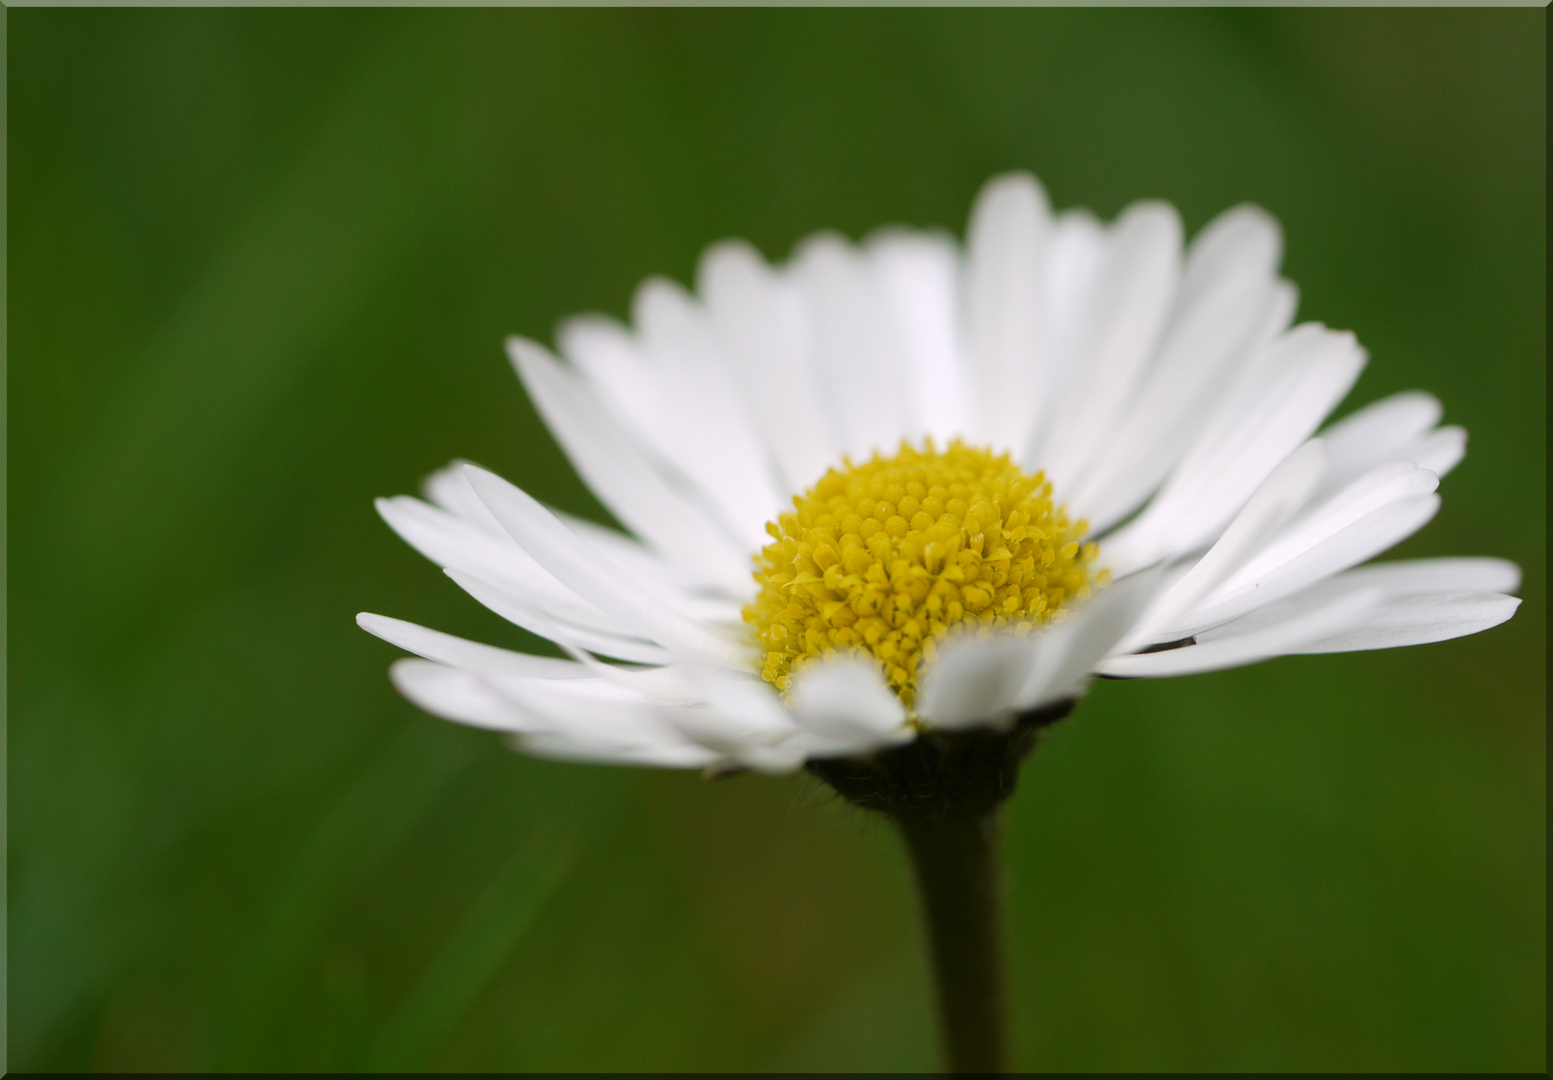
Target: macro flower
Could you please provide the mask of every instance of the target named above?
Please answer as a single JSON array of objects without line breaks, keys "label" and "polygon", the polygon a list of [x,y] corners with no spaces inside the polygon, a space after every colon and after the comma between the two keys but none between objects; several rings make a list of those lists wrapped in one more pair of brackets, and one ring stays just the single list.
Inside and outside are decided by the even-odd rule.
[{"label": "macro flower", "polygon": [[379,500],[385,521],[485,607],[558,645],[569,660],[506,651],[379,615],[359,615],[362,628],[417,655],[394,663],[392,681],[417,706],[450,720],[511,733],[518,749],[558,759],[773,773],[907,745],[927,734],[1010,729],[1018,717],[1065,709],[1095,677],[1166,677],[1224,669],[1286,654],[1337,652],[1434,642],[1483,630],[1513,615],[1518,568],[1491,557],[1368,562],[1424,526],[1440,507],[1437,484],[1464,455],[1465,432],[1440,424],[1441,404],[1421,391],[1389,396],[1315,433],[1352,387],[1366,359],[1353,334],[1293,322],[1297,293],[1280,275],[1281,230],[1267,213],[1245,205],[1220,214],[1189,245],[1169,204],[1138,202],[1107,225],[1080,209],[1054,215],[1037,180],[1019,173],[992,179],[977,198],[963,247],[944,233],[886,229],[859,243],[819,233],[774,267],[743,242],[715,244],[699,263],[695,293],[657,278],[637,290],[629,328],[597,315],[573,319],[558,331],[559,359],[534,341],[512,338],[507,349],[531,398],[579,473],[629,534],[554,511],[490,472],[458,462],[428,479],[424,496]]}]

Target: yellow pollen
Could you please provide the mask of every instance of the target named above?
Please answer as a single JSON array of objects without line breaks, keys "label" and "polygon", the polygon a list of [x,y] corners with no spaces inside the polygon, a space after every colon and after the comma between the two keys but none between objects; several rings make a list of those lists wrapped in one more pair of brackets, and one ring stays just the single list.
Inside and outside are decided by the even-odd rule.
[{"label": "yellow pollen", "polygon": [[871,657],[908,709],[913,708],[921,666],[959,623],[986,633],[1005,626],[1021,633],[1065,616],[1064,607],[1110,581],[1107,571],[1091,569],[1099,548],[1081,541],[1088,523],[1069,519],[1042,472],[1024,473],[1008,456],[955,441],[940,452],[929,439],[920,450],[904,442],[897,453],[830,470],[808,491],[793,499],[794,509],[765,527],[773,539],[755,559],[759,595],[742,612],[766,653],[761,676],[786,694],[795,672],[815,657],[843,651]]}]

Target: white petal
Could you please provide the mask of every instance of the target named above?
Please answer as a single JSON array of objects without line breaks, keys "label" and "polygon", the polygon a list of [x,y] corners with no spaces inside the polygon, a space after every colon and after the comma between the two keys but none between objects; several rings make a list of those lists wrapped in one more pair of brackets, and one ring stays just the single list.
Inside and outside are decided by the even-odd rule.
[{"label": "white petal", "polygon": [[1397,499],[1336,530],[1283,563],[1250,576],[1241,571],[1161,635],[1166,640],[1197,633],[1237,617],[1261,605],[1287,597],[1319,581],[1377,555],[1418,530],[1434,516],[1439,506],[1439,495],[1431,494]]},{"label": "white petal", "polygon": [[1297,618],[1258,630],[1164,651],[1111,657],[1096,665],[1096,673],[1114,677],[1161,677],[1199,673],[1227,669],[1298,651],[1306,645],[1356,625],[1383,600],[1379,590],[1368,589],[1343,596]]},{"label": "white petal", "polygon": [[442,568],[472,574],[498,585],[527,605],[549,612],[570,623],[608,632],[616,630],[619,624],[557,580],[505,533],[493,534],[481,526],[410,497],[402,496],[391,499],[378,499],[375,505],[382,517],[402,538]]},{"label": "white petal", "polygon": [[1244,204],[1220,213],[1195,237],[1188,252],[1179,303],[1183,309],[1199,303],[1209,295],[1236,283],[1265,280],[1275,277],[1281,262],[1283,242],[1281,229],[1276,219],[1256,205]]},{"label": "white petal", "polygon": [[464,522],[500,538],[504,543],[510,539],[489,510],[473,491],[463,471],[465,465],[471,463],[457,458],[447,466],[427,476],[422,483],[423,493],[428,501]]},{"label": "white petal", "polygon": [[1465,456],[1467,437],[1465,429],[1453,425],[1440,428],[1405,444],[1398,449],[1396,457],[1408,460],[1442,477],[1449,473]]},{"label": "white petal", "polygon": [[1364,363],[1364,353],[1351,334],[1333,332],[1312,324],[1299,327],[1268,347],[1259,369],[1246,380],[1244,394],[1231,398],[1160,493],[1161,513],[1176,512],[1174,549],[1189,550],[1218,531],[1273,469],[1304,440],[1351,387]]},{"label": "white petal", "polygon": [[910,366],[901,363],[905,348],[882,287],[859,252],[836,234],[818,234],[802,242],[791,266],[792,276],[803,287],[806,303],[814,318],[814,346],[821,383],[827,390],[840,425],[843,452],[862,460],[877,451],[888,454],[919,427],[914,416],[915,393]]},{"label": "white petal", "polygon": [[1133,401],[1171,309],[1181,272],[1181,225],[1174,209],[1163,203],[1140,203],[1127,209],[1111,230],[1105,264],[1088,311],[1081,350],[1056,410],[1045,425],[1038,451],[1024,458],[1047,470],[1058,490],[1071,491],[1075,480],[1100,450],[1116,440],[1119,416]]},{"label": "white petal", "polygon": [[783,706],[774,689],[757,677],[705,667],[690,669],[692,678],[705,699],[705,707],[677,711],[669,720],[689,738],[747,767],[770,773],[791,772],[807,759],[865,754],[915,737],[904,725],[904,710],[872,671],[867,672],[878,686],[871,688],[821,680],[808,704],[813,714],[803,717]]},{"label": "white petal", "polygon": [[[1080,376],[1080,356],[1090,343],[1092,312],[1099,304],[1099,288],[1111,251],[1111,239],[1105,227],[1087,210],[1073,210],[1057,215],[1048,241],[1038,304],[1042,312],[1038,350],[1047,369],[1042,385],[1044,401],[1034,414],[1026,445],[1034,455],[1050,422],[1054,402],[1064,396],[1073,380]],[[1041,463],[1029,458],[1031,468],[1041,468]]]},{"label": "white petal", "polygon": [[[1305,556],[1308,552],[1391,504],[1431,495],[1439,485],[1435,474],[1404,461],[1381,465],[1348,485],[1344,490],[1310,506],[1270,538],[1261,543],[1255,553],[1240,559],[1232,571],[1223,575],[1203,603],[1210,608],[1251,588],[1261,589],[1262,603],[1275,598],[1266,594],[1270,578],[1279,576],[1292,560]],[[1382,547],[1333,570],[1344,569],[1380,551]],[[1394,543],[1402,537],[1397,535],[1389,542]]]},{"label": "white petal", "polygon": [[942,445],[965,432],[965,373],[959,345],[963,335],[959,307],[959,253],[953,240],[946,235],[887,230],[869,237],[866,246],[894,321],[901,327],[902,359],[911,369],[915,393],[914,412],[920,430],[904,433],[914,440],[925,433]]},{"label": "white petal", "polygon": [[[720,590],[712,591],[690,580],[690,575],[627,535],[610,528],[558,511],[553,511],[575,534],[590,556],[610,566],[619,573],[630,577],[657,601],[702,624],[719,623],[736,627],[742,626],[741,599],[730,598]],[[756,591],[752,577],[742,599],[752,597]]]},{"label": "white petal", "polygon": [[1083,692],[1095,667],[1103,657],[1116,650],[1119,643],[1157,596],[1167,578],[1162,570],[1154,569],[1130,576],[1096,593],[1089,602],[1075,609],[1067,621],[1052,628],[1020,697],[1019,708],[1030,709],[1077,696]]},{"label": "white petal", "polygon": [[1051,379],[1047,358],[1040,351],[1043,313],[1040,300],[1047,243],[1051,230],[1051,214],[1045,192],[1031,175],[1020,173],[995,177],[982,188],[973,206],[967,239],[966,307],[974,416],[967,434],[973,442],[990,442],[995,448],[1022,449],[1047,401]]},{"label": "white petal", "polygon": [[469,465],[465,470],[474,489],[511,536],[557,579],[607,614],[619,619],[622,632],[646,637],[677,651],[727,662],[737,662],[742,658],[732,646],[684,617],[657,604],[628,577],[585,557],[579,550],[577,537],[556,517],[526,493],[492,473]]},{"label": "white petal", "polygon": [[758,678],[747,674],[705,667],[692,667],[687,672],[705,700],[704,707],[677,710],[667,717],[685,737],[747,767],[766,773],[785,773],[800,767],[805,757],[803,749],[791,741],[799,730],[772,687]]},{"label": "white petal", "polygon": [[[480,680],[534,718],[535,724],[522,730],[526,733],[549,738],[542,741],[552,755],[568,745],[578,757],[637,763],[673,764],[680,761],[702,765],[715,755],[685,753],[692,745],[668,720],[677,706],[651,700],[604,679],[539,680],[486,674]],[[532,752],[547,752],[525,742],[524,747]]]},{"label": "white petal", "polygon": [[625,429],[654,471],[745,547],[760,542],[763,526],[784,506],[769,458],[705,315],[678,285],[652,278],[637,291],[638,337],[598,315],[568,320],[557,334],[563,352],[586,377],[591,391]]},{"label": "white petal", "polygon": [[918,701],[918,713],[936,729],[953,730],[1002,721],[1013,711],[1035,663],[1040,644],[1037,634],[990,633],[984,638],[972,632],[947,640],[924,673],[922,691]]},{"label": "white petal", "polygon": [[563,735],[547,732],[535,733],[520,733],[514,737],[514,748],[530,755],[556,761],[584,764],[606,764],[639,767],[694,769],[716,768],[725,761],[721,755],[693,743],[672,743],[625,746],[602,746],[573,740]]},{"label": "white petal", "polygon": [[1364,589],[1378,589],[1385,600],[1372,617],[1384,618],[1392,603],[1440,597],[1482,596],[1507,592],[1517,587],[1520,577],[1519,568],[1505,560],[1481,558],[1446,558],[1438,559],[1406,560],[1366,565],[1329,577],[1287,598],[1258,607],[1242,617],[1197,636],[1199,641],[1270,627],[1316,609],[1340,597]]},{"label": "white petal", "polygon": [[745,545],[762,543],[764,524],[784,508],[785,499],[772,479],[772,462],[710,320],[698,303],[676,284],[657,277],[642,284],[633,300],[633,316],[648,366],[660,389],[652,422],[654,439],[678,470],[705,491]]},{"label": "white petal", "polygon": [[1299,302],[1299,290],[1293,283],[1280,278],[1274,286],[1273,299],[1266,313],[1259,340],[1264,344],[1270,343],[1282,335],[1290,331]]},{"label": "white petal", "polygon": [[658,443],[660,414],[670,390],[661,376],[648,364],[634,335],[615,320],[602,315],[588,314],[569,318],[557,329],[556,340],[558,350],[582,376],[594,398],[617,420],[628,425],[636,441],[666,457]]},{"label": "white petal", "polygon": [[701,699],[720,713],[719,724],[720,737],[731,739],[762,738],[769,741],[792,733],[797,727],[773,688],[753,674],[701,665],[688,665],[685,670],[686,676],[696,688]]},{"label": "white petal", "polygon": [[476,672],[453,668],[426,660],[404,658],[396,661],[390,667],[390,680],[403,695],[425,711],[441,718],[482,728],[507,731],[540,730],[543,722],[494,689]]},{"label": "white petal", "polygon": [[1222,590],[1231,591],[1265,575],[1268,570],[1309,549],[1312,545],[1383,506],[1399,500],[1432,494],[1438,487],[1438,477],[1430,471],[1417,468],[1409,461],[1394,461],[1378,466],[1350,483],[1346,488],[1322,501],[1313,503],[1223,583]]},{"label": "white petal", "polygon": [[1358,624],[1303,646],[1297,651],[1305,653],[1324,653],[1387,648],[1436,642],[1476,633],[1507,621],[1522,602],[1518,598],[1490,593],[1455,593],[1411,596],[1390,599]]},{"label": "white petal", "polygon": [[689,705],[699,702],[699,696],[694,684],[686,675],[689,664],[678,662],[653,666],[627,666],[606,662],[576,644],[557,627],[557,634],[552,638],[573,661],[587,672],[589,677],[613,684],[635,696],[669,705]]},{"label": "white petal", "polygon": [[936,728],[955,729],[999,721],[1012,713],[1036,708],[1081,694],[1094,664],[1111,652],[1156,593],[1163,579],[1157,571],[1139,574],[1098,592],[1087,603],[1073,609],[1065,620],[1028,635],[1005,633],[983,637],[974,633],[947,642],[925,673],[917,711]]},{"label": "white petal", "polygon": [[503,618],[534,634],[603,655],[634,663],[665,664],[675,660],[674,654],[660,645],[632,636],[606,632],[568,622],[515,596],[499,585],[472,574],[448,568],[447,575],[480,603]]},{"label": "white petal", "polygon": [[910,740],[914,735],[906,725],[906,712],[899,699],[888,687],[874,664],[854,659],[839,658],[807,665],[795,675],[789,706],[796,722],[810,732],[862,750]]},{"label": "white petal", "polygon": [[584,678],[591,674],[586,667],[573,661],[520,653],[473,642],[404,621],[368,613],[360,613],[356,621],[361,628],[385,641],[430,660],[449,666],[541,678]]},{"label": "white petal", "polygon": [[1072,395],[1075,382],[1084,378],[1084,357],[1092,344],[1096,310],[1104,305],[1101,284],[1114,245],[1106,228],[1088,210],[1067,210],[1052,223],[1041,274],[1041,293],[1035,303],[1041,314],[1035,353],[1041,360],[1041,395],[1031,415],[1023,446],[1018,447],[1026,469],[1044,469],[1041,456],[1048,441],[1048,429],[1060,402]]},{"label": "white petal", "polygon": [[[612,631],[617,625],[558,582],[515,543],[475,493],[462,469],[468,462],[458,461],[428,477],[423,484],[427,497],[447,514],[427,513],[423,505],[404,497],[386,501],[385,515],[406,540],[441,565],[468,570],[530,598],[533,604],[597,629]],[[632,578],[657,601],[698,622],[742,626],[741,605],[755,592],[753,579],[747,578],[740,596],[729,598],[625,533],[551,508],[593,556]],[[475,526],[479,535],[471,535],[470,526]]]},{"label": "white petal", "polygon": [[1239,568],[1303,506],[1322,478],[1326,462],[1322,440],[1312,439],[1293,453],[1267,478],[1211,549],[1183,576],[1174,582],[1150,607],[1127,637],[1126,649],[1138,648],[1161,638],[1160,632],[1173,625]]},{"label": "white petal", "polygon": [[1513,592],[1521,582],[1521,571],[1516,564],[1503,559],[1474,557],[1448,557],[1442,558],[1404,560],[1366,565],[1339,575],[1344,579],[1381,588],[1390,596],[1416,595],[1434,592]]},{"label": "white petal", "polygon": [[1427,432],[1437,424],[1443,411],[1440,401],[1423,391],[1408,391],[1395,394],[1365,407],[1331,425],[1322,435],[1329,447],[1329,458],[1334,475],[1351,479],[1382,463],[1399,459],[1398,448]]},{"label": "white petal", "polygon": [[1323,437],[1338,441],[1330,458],[1329,472],[1321,487],[1321,496],[1331,495],[1382,463],[1407,460],[1440,476],[1446,475],[1465,455],[1466,431],[1456,426],[1434,429],[1443,409],[1435,398],[1418,390],[1393,395],[1356,412],[1333,425]]},{"label": "white petal", "polygon": [[1064,490],[1068,505],[1102,532],[1137,508],[1158,486],[1192,444],[1243,366],[1254,360],[1258,349],[1286,328],[1292,309],[1288,290],[1275,277],[1282,242],[1276,222],[1256,208],[1242,207],[1220,216],[1191,245],[1176,307],[1154,360],[1129,411],[1106,432],[1112,437]]},{"label": "white petal", "polygon": [[576,373],[568,371],[541,347],[515,337],[507,342],[510,354],[536,407],[591,490],[623,524],[685,569],[711,584],[730,589],[740,588],[749,574],[748,553],[701,507],[672,488],[620,431],[619,425],[608,416]]},{"label": "white petal", "polygon": [[805,490],[841,458],[841,444],[830,403],[823,393],[808,342],[810,320],[797,287],[781,279],[748,244],[731,240],[709,248],[702,258],[697,274],[698,290],[707,306],[726,355],[784,476],[787,494]]},{"label": "white petal", "polygon": [[1108,562],[1119,573],[1201,548],[1213,541],[1272,470],[1307,437],[1353,384],[1365,357],[1351,334],[1338,334],[1310,324],[1295,329],[1273,344],[1235,393],[1231,395],[1150,505],[1137,520],[1120,530],[1106,546]]}]

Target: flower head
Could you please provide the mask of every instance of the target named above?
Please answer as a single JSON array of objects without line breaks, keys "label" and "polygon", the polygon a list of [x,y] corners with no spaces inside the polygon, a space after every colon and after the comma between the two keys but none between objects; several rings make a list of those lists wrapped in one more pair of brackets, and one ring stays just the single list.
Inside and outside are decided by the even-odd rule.
[{"label": "flower head", "polygon": [[535,343],[513,338],[508,350],[532,398],[582,476],[631,536],[550,510],[488,471],[458,463],[428,480],[425,501],[403,497],[378,502],[386,521],[486,607],[557,644],[571,660],[537,657],[484,646],[382,616],[360,615],[363,628],[420,656],[395,662],[393,681],[412,700],[437,716],[512,733],[520,749],[561,758],[679,767],[784,769],[868,755],[921,738],[1060,715],[1094,675],[1142,677],[1213,671],[1284,654],[1344,651],[1437,641],[1486,629],[1513,615],[1518,569],[1500,560],[1471,557],[1363,564],[1425,525],[1439,507],[1438,481],[1464,454],[1465,437],[1427,393],[1403,393],[1366,407],[1312,437],[1353,384],[1366,358],[1353,336],[1313,324],[1294,326],[1295,290],[1277,275],[1282,243],[1276,222],[1254,207],[1227,210],[1184,249],[1178,216],[1167,204],[1139,203],[1106,226],[1080,210],[1054,215],[1031,176],[994,178],[977,199],[964,249],[942,234],[887,230],[857,246],[827,233],[806,240],[789,263],[773,267],[743,243],[717,244],[702,259],[695,296],[656,278],[638,290],[630,329],[596,316],[569,321],[558,336],[563,362]]}]

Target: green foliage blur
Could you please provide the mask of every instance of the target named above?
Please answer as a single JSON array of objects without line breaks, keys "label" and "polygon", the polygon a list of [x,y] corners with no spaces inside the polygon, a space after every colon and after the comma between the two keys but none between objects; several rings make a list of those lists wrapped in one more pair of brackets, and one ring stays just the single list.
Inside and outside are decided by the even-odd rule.
[{"label": "green foliage blur", "polygon": [[1302,317],[1357,331],[1373,359],[1345,410],[1403,388],[1429,388],[1472,437],[1437,520],[1396,555],[1505,555],[1527,569],[1518,617],[1481,637],[1391,652],[1288,659],[1208,677],[1100,684],[1029,765],[1008,819],[1008,904],[1018,1063],[1052,1070],[1543,1070],[1545,1063],[1545,10],[420,11],[23,9],[9,12],[9,1062],[22,1070],[932,1069],[937,1057],[912,895],[893,835],[805,779],[730,778],[540,763],[410,707],[384,677],[395,651],[353,626],[356,611],[382,612],[505,646],[546,649],[479,606],[388,531],[370,506],[458,456],[483,462],[550,503],[605,520],[528,405],[500,350],[508,332],[548,340],[558,318],[588,309],[624,316],[633,286],[655,272],[687,282],[706,243],[737,234],[776,258],[820,227],[857,235],[892,221],[961,230],[974,192],[995,171],[1032,169],[1060,207],[1086,205],[1107,218],[1138,197],[1173,200],[1194,232],[1223,207],[1255,200],[1282,219]]}]

